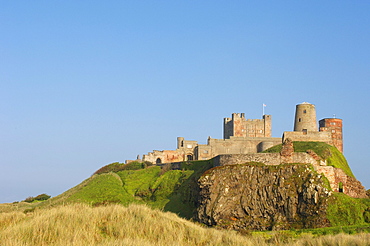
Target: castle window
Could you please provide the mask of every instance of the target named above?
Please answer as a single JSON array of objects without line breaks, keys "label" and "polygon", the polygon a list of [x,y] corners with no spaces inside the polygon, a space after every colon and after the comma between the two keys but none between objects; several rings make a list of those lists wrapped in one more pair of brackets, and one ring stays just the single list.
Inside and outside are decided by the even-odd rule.
[{"label": "castle window", "polygon": [[307,129],[304,129],[302,130],[304,135],[307,135]]},{"label": "castle window", "polygon": [[332,133],[335,133],[335,130],[332,130]]},{"label": "castle window", "polygon": [[204,150],[203,153],[208,154],[208,150]]},{"label": "castle window", "polygon": [[343,192],[343,183],[341,182],[339,182],[338,192],[339,190],[339,192]]},{"label": "castle window", "polygon": [[298,121],[301,122],[301,118],[299,118]]},{"label": "castle window", "polygon": [[308,112],[305,110],[302,112],[305,114]]},{"label": "castle window", "polygon": [[187,148],[192,148],[192,146],[193,145],[189,144],[188,143]]}]

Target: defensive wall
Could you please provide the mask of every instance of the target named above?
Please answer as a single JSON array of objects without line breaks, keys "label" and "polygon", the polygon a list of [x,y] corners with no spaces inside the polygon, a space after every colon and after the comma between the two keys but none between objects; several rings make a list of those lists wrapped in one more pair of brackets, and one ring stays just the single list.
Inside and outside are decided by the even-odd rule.
[{"label": "defensive wall", "polygon": [[258,137],[254,138],[250,137],[234,137],[232,136],[228,139],[218,139],[208,138],[207,144],[200,144],[196,141],[192,141],[186,140],[182,137],[178,137],[177,142],[178,142],[176,150],[155,150],[143,156],[143,161],[149,161],[153,163],[163,163],[193,160],[207,160],[221,154],[238,154],[257,153],[265,150],[273,146],[281,143],[281,138],[266,138]]},{"label": "defensive wall", "polygon": [[367,198],[366,190],[358,180],[344,173],[342,169],[327,165],[326,161],[322,160],[316,153],[311,150],[304,152],[294,152],[293,143],[290,139],[286,139],[283,144],[282,151],[279,153],[263,153],[241,154],[235,154],[219,155],[213,159],[213,166],[215,167],[219,166],[241,164],[251,162],[259,162],[268,165],[276,165],[294,163],[310,164],[314,167],[315,171],[324,175],[328,180],[333,191],[338,192],[342,192],[352,197],[359,198]]},{"label": "defensive wall", "polygon": [[317,132],[312,131],[302,132],[295,131],[291,132],[284,132],[283,137],[283,141],[285,141],[287,139],[291,139],[294,141],[304,141],[308,142],[312,141],[319,142],[325,142],[331,145],[333,145],[333,141],[331,137],[331,133],[329,132],[323,132],[315,131]]},{"label": "defensive wall", "polygon": [[313,157],[306,153],[300,152],[295,152],[291,157],[290,162],[285,162],[286,158],[279,153],[267,153],[245,154],[241,154],[219,155],[213,159],[213,163],[214,167],[227,165],[240,164],[250,162],[258,162],[262,163],[266,165],[279,165],[283,163],[303,163],[307,164],[318,165],[318,161],[313,158]]}]

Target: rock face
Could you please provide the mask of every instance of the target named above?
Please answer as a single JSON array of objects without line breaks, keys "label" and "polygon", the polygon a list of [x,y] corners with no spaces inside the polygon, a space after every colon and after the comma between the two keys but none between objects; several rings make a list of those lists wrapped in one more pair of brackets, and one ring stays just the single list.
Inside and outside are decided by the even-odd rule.
[{"label": "rock face", "polygon": [[326,218],[327,198],[331,195],[321,176],[312,171],[310,165],[298,164],[290,164],[275,166],[269,166],[257,163],[238,165],[228,165],[211,169],[204,173],[198,182],[200,190],[197,209],[197,219],[204,224],[237,230],[274,230],[296,228],[311,228],[331,226]]}]

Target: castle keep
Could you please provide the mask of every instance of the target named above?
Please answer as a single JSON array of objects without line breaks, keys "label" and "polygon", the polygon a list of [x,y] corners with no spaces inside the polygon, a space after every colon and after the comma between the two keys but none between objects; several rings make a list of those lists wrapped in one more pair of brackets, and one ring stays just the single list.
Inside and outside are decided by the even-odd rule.
[{"label": "castle keep", "polygon": [[275,145],[280,144],[289,138],[293,141],[314,141],[325,142],[336,147],[343,153],[342,128],[342,120],[335,118],[326,118],[319,121],[320,128],[318,128],[316,117],[315,105],[305,102],[296,106],[296,110],[294,127],[294,131],[290,132],[284,132],[282,138],[277,138],[271,137],[272,127],[272,115],[263,115],[261,119],[246,119],[244,113],[233,113],[231,118],[224,118],[223,139],[218,139],[208,138],[207,144],[200,144],[196,141],[186,140],[182,137],[177,137],[177,146],[176,150],[155,150],[143,156],[142,161],[147,161],[158,164],[191,160],[206,160],[224,154],[248,154],[259,153]]}]

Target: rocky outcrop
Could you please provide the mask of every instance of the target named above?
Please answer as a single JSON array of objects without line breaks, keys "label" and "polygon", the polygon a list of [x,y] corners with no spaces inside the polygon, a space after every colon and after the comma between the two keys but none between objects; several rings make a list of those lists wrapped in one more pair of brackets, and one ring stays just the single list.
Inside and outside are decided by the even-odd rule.
[{"label": "rocky outcrop", "polygon": [[206,171],[198,182],[200,189],[196,216],[199,221],[205,224],[225,228],[239,230],[243,229],[258,230],[274,230],[294,228],[307,228],[324,227],[330,225],[326,218],[327,198],[331,195],[323,181],[322,176],[314,172],[311,166],[306,164],[290,164],[275,166],[268,166],[263,164],[249,163],[251,164],[221,166]]}]

